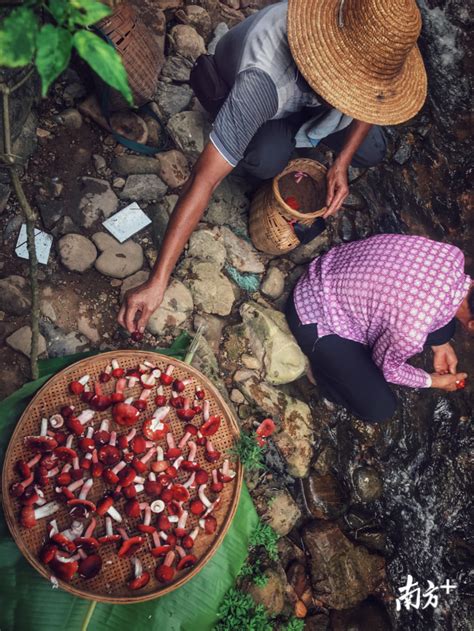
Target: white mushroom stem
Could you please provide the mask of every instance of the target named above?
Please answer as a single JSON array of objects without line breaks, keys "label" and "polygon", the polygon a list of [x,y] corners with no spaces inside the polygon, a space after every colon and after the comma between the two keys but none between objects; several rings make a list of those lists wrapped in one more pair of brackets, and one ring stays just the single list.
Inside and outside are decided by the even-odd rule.
[{"label": "white mushroom stem", "polygon": [[110,428],[110,421],[109,419],[105,419],[101,422],[100,426],[99,431],[104,431],[108,432]]},{"label": "white mushroom stem", "polygon": [[47,476],[48,478],[55,477],[59,472],[59,467],[54,467],[48,471]]},{"label": "white mushroom stem", "polygon": [[219,507],[221,500],[220,495],[213,504],[207,509],[203,515],[203,518],[207,517],[210,514]]},{"label": "white mushroom stem", "polygon": [[46,418],[42,418],[41,421],[40,432],[40,436],[45,436],[47,435],[48,425],[48,419]]},{"label": "white mushroom stem", "polygon": [[177,523],[179,519],[179,517],[177,515],[172,515],[168,517],[170,523]]},{"label": "white mushroom stem", "polygon": [[158,544],[156,545],[161,545],[160,539],[161,539],[166,542],[168,540],[168,536],[166,532],[162,531],[160,531],[158,537],[159,535]]},{"label": "white mushroom stem", "polygon": [[187,441],[188,442],[192,435],[191,432],[186,432],[183,436],[178,444],[179,449],[183,449],[186,445]]},{"label": "white mushroom stem", "polygon": [[57,521],[55,519],[49,522],[49,526],[48,533],[50,538],[59,532]]},{"label": "white mushroom stem", "polygon": [[185,488],[189,488],[193,486],[195,478],[195,472],[193,472],[188,479],[183,485]]},{"label": "white mushroom stem", "polygon": [[169,376],[171,375],[174,369],[174,366],[170,364],[169,364],[166,369],[165,374]]},{"label": "white mushroom stem", "polygon": [[148,526],[150,525],[151,521],[151,517],[152,513],[151,508],[149,504],[148,503],[144,509],[144,518],[143,525]]},{"label": "white mushroom stem", "polygon": [[156,447],[151,447],[146,454],[142,457],[140,461],[144,464],[148,463],[149,460],[155,455],[156,451]]},{"label": "white mushroom stem", "polygon": [[63,563],[71,563],[77,561],[81,559],[81,557],[79,553],[75,554],[74,556],[68,557],[63,556],[61,553],[57,553],[55,559],[60,562]]},{"label": "white mushroom stem", "polygon": [[189,535],[190,538],[195,542],[199,533],[199,527],[196,527]]},{"label": "white mushroom stem", "polygon": [[143,569],[141,561],[136,557],[132,557],[132,561],[134,576],[135,579],[139,578],[143,573]]},{"label": "white mushroom stem", "polygon": [[138,485],[144,484],[145,480],[145,478],[141,476],[136,476],[134,482]]},{"label": "white mushroom stem", "polygon": [[188,516],[188,511],[182,511],[182,512],[178,520],[177,527],[178,528],[185,528]]},{"label": "white mushroom stem", "polygon": [[80,413],[80,414],[77,418],[77,419],[80,423],[84,425],[85,424],[92,420],[95,415],[95,411],[88,409],[87,409]]},{"label": "white mushroom stem", "polygon": [[228,459],[224,459],[223,465],[220,471],[223,475],[223,476],[227,476],[233,478],[235,477],[236,473],[234,470],[230,469],[230,464]]},{"label": "white mushroom stem", "polygon": [[61,470],[60,474],[69,472],[71,470],[72,466],[70,463],[66,463]]},{"label": "white mushroom stem", "polygon": [[156,369],[156,365],[151,362],[147,360],[146,359],[143,363],[146,367],[152,369]]},{"label": "white mushroom stem", "polygon": [[79,470],[80,468],[79,457],[75,457],[74,459],[73,457],[73,469],[75,470]]},{"label": "white mushroom stem", "polygon": [[204,484],[199,486],[198,490],[198,494],[199,498],[206,507],[209,508],[212,504],[212,503],[207,497],[205,493],[206,487],[207,485]]},{"label": "white mushroom stem", "polygon": [[63,426],[64,424],[64,419],[61,414],[55,414],[51,416],[49,420],[49,424],[55,429],[57,429]]},{"label": "white mushroom stem", "polygon": [[158,499],[158,500],[153,501],[150,506],[152,512],[156,514],[162,513],[165,509],[165,505],[163,501]]},{"label": "white mushroom stem", "polygon": [[170,407],[168,406],[162,406],[157,408],[156,408],[152,416],[153,421],[152,426],[153,428],[154,422],[159,423],[165,419],[168,415],[170,411]]},{"label": "white mushroom stem", "polygon": [[156,481],[156,475],[155,473],[151,471],[151,473],[150,471],[148,477],[150,481]]},{"label": "white mushroom stem", "polygon": [[132,428],[128,434],[127,433],[126,438],[127,442],[130,442],[135,436],[137,432],[137,430],[136,428]]},{"label": "white mushroom stem", "polygon": [[94,434],[94,430],[93,426],[89,426],[86,433],[86,438],[92,438],[93,432]]},{"label": "white mushroom stem", "polygon": [[208,400],[204,400],[203,405],[203,417],[204,421],[208,421],[210,417],[210,403]]},{"label": "white mushroom stem", "polygon": [[124,391],[127,385],[127,382],[125,377],[124,377],[117,379],[117,381],[115,387],[115,393],[122,394],[123,394]]},{"label": "white mushroom stem", "polygon": [[105,518],[105,522],[106,536],[113,536],[113,526],[111,517],[107,515]]},{"label": "white mushroom stem", "polygon": [[41,453],[37,453],[31,460],[30,459],[27,463],[28,468],[32,468],[38,463],[42,456],[42,454]]},{"label": "white mushroom stem", "polygon": [[74,492],[80,488],[81,488],[84,483],[84,480],[82,479],[75,481],[68,485],[67,488],[69,491],[74,493]]},{"label": "white mushroom stem", "polygon": [[157,531],[156,531],[152,533],[152,535],[153,543],[155,547],[159,547],[161,544],[160,540],[161,532],[159,535]]},{"label": "white mushroom stem", "polygon": [[85,482],[82,487],[79,495],[79,499],[86,499],[87,495],[91,489],[93,485],[93,480],[94,479],[90,478],[85,481]]},{"label": "white mushroom stem", "polygon": [[122,517],[118,511],[112,506],[111,505],[107,511],[107,512],[112,518],[113,519],[119,523],[123,522],[122,521]]},{"label": "white mushroom stem", "polygon": [[117,437],[117,433],[114,431],[113,430],[110,434],[109,445],[114,446],[116,446]]},{"label": "white mushroom stem", "polygon": [[161,370],[158,368],[154,368],[151,373],[155,379],[159,379],[161,375]]},{"label": "white mushroom stem", "polygon": [[72,448],[73,438],[74,440],[74,435],[72,434],[70,434],[67,438],[65,446],[68,448]]},{"label": "white mushroom stem", "polygon": [[128,376],[126,378],[128,382],[128,387],[131,388],[135,387],[136,384],[140,381],[139,377],[133,376]]},{"label": "white mushroom stem", "polygon": [[88,557],[84,550],[80,548],[77,553],[82,560],[83,560]]},{"label": "white mushroom stem", "polygon": [[125,403],[130,405],[130,403],[131,405],[134,399],[133,397],[130,397],[125,400]]},{"label": "white mushroom stem", "polygon": [[149,388],[143,388],[140,394],[139,399],[141,401],[146,402],[149,398],[151,394],[151,389]]},{"label": "white mushroom stem", "polygon": [[180,557],[180,558],[184,558],[186,555],[186,553],[184,549],[180,546],[175,546],[175,549],[178,553]]},{"label": "white mushroom stem", "polygon": [[90,375],[83,375],[78,381],[81,385],[85,386],[89,381],[90,379]]},{"label": "white mushroom stem", "polygon": [[174,449],[176,446],[174,438],[172,433],[170,432],[168,432],[166,436],[166,438],[167,444],[170,449]]},{"label": "white mushroom stem", "polygon": [[184,459],[184,457],[180,456],[174,461],[173,465],[176,470],[177,471],[178,471]]},{"label": "white mushroom stem", "polygon": [[134,487],[137,494],[143,492],[144,490],[144,486],[141,482],[140,484],[135,484]]},{"label": "white mushroom stem", "polygon": [[111,362],[112,369],[114,370],[120,368],[120,365],[118,361],[119,360],[113,359]]},{"label": "white mushroom stem", "polygon": [[45,504],[34,510],[34,516],[36,520],[44,518],[49,516],[55,513],[59,510],[60,506],[56,501],[52,501]]},{"label": "white mushroom stem", "polygon": [[61,532],[62,535],[71,541],[81,536],[84,530],[84,525],[79,520],[74,520],[69,528]]},{"label": "white mushroom stem", "polygon": [[91,521],[85,532],[84,536],[87,538],[88,538],[92,537],[96,527],[97,523],[95,517],[91,518]]},{"label": "white mushroom stem", "polygon": [[123,469],[127,466],[125,461],[121,461],[111,469],[114,474],[117,474]]},{"label": "white mushroom stem", "polygon": [[162,447],[160,446],[156,446],[156,452],[157,456],[155,461],[160,462],[164,461],[164,452]]},{"label": "white mushroom stem", "polygon": [[197,444],[193,441],[189,441],[189,446],[188,461],[193,462],[194,462],[197,454]]}]

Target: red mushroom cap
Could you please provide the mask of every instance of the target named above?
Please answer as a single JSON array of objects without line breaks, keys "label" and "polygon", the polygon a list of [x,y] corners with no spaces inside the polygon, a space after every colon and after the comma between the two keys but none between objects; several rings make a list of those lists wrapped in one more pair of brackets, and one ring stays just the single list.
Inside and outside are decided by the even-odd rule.
[{"label": "red mushroom cap", "polygon": [[205,519],[204,526],[204,530],[206,534],[212,534],[216,531],[217,527],[217,522],[216,518],[212,515],[208,515]]},{"label": "red mushroom cap", "polygon": [[133,518],[137,518],[140,516],[141,512],[139,503],[137,499],[133,498],[127,501],[125,505],[125,512],[128,517]]},{"label": "red mushroom cap", "polygon": [[114,446],[110,445],[103,445],[98,451],[98,458],[104,465],[109,466],[113,466],[120,461],[120,452],[118,448]]},{"label": "red mushroom cap", "polygon": [[98,549],[99,545],[99,541],[94,537],[78,537],[73,541],[78,548],[82,548],[88,552],[93,552]]},{"label": "red mushroom cap", "polygon": [[78,381],[71,381],[69,385],[69,390],[72,394],[79,395],[83,393],[84,389],[84,385]]},{"label": "red mushroom cap", "polygon": [[176,409],[176,413],[179,419],[183,421],[191,421],[194,417],[196,414],[195,410],[192,408],[183,409],[185,408],[181,409]]},{"label": "red mushroom cap", "polygon": [[118,473],[119,477],[121,486],[125,488],[131,485],[134,481],[136,477],[136,471],[131,467],[127,466]]},{"label": "red mushroom cap", "polygon": [[221,418],[218,416],[210,416],[209,420],[200,427],[200,431],[203,436],[207,437],[215,434],[218,430],[220,426],[221,422]]},{"label": "red mushroom cap", "polygon": [[194,566],[197,561],[196,555],[188,554],[187,555],[180,559],[180,560],[177,565],[177,570],[179,571]]},{"label": "red mushroom cap", "polygon": [[158,557],[164,556],[172,549],[171,545],[166,544],[164,545],[158,546],[151,549],[151,553],[153,557],[157,558]]},{"label": "red mushroom cap", "polygon": [[130,446],[132,450],[136,455],[140,455],[144,453],[146,450],[146,441],[144,437],[142,436],[136,436],[130,441]]},{"label": "red mushroom cap", "polygon": [[52,451],[57,447],[58,443],[53,437],[47,435],[45,436],[25,436],[24,441],[26,446],[33,451],[39,453],[44,453]]},{"label": "red mushroom cap", "polygon": [[180,502],[184,502],[188,500],[189,498],[189,494],[188,490],[182,485],[177,484],[173,485],[172,490],[173,499]]},{"label": "red mushroom cap", "polygon": [[58,551],[58,547],[53,544],[49,543],[42,547],[40,554],[40,559],[44,564],[48,564],[55,558]]},{"label": "red mushroom cap", "polygon": [[[141,589],[147,585],[150,579],[150,574],[147,572],[143,572],[140,576],[135,578],[130,581],[127,585],[130,590],[135,591]],[[133,333],[132,336],[133,338]]]},{"label": "red mushroom cap", "polygon": [[134,425],[139,417],[139,411],[132,405],[122,402],[114,405],[112,412],[113,420],[119,425],[128,427]]},{"label": "red mushroom cap", "polygon": [[196,515],[200,515],[205,511],[205,507],[202,501],[198,499],[195,499],[191,501],[190,506],[190,510],[192,514]]},{"label": "red mushroom cap", "polygon": [[56,533],[51,537],[51,541],[55,543],[60,548],[68,552],[73,553],[76,549],[76,544],[61,533]]},{"label": "red mushroom cap", "polygon": [[156,498],[160,496],[162,493],[162,486],[159,481],[155,481],[153,480],[147,479],[144,484],[144,489],[145,493],[151,496]]},{"label": "red mushroom cap", "polygon": [[50,567],[54,575],[58,578],[64,581],[69,582],[77,572],[79,566],[77,561],[62,562],[57,559],[55,559],[50,563]]},{"label": "red mushroom cap", "polygon": [[207,483],[209,479],[209,475],[206,470],[201,469],[197,471],[196,472],[195,477],[195,481],[197,485],[201,485]]},{"label": "red mushroom cap", "polygon": [[159,582],[164,583],[171,581],[173,578],[175,573],[175,569],[173,567],[165,565],[161,565],[160,567],[156,568],[155,573],[156,578]]},{"label": "red mushroom cap", "polygon": [[151,534],[156,531],[156,528],[154,526],[142,524],[138,524],[137,527],[137,529],[141,532],[148,534]]},{"label": "red mushroom cap", "polygon": [[86,579],[90,579],[98,575],[102,568],[102,561],[101,557],[97,554],[93,554],[86,557],[85,559],[81,559],[79,563],[78,571],[80,577]]},{"label": "red mushroom cap", "polygon": [[103,516],[107,513],[108,509],[112,506],[114,502],[112,497],[110,496],[105,496],[97,505],[96,511],[98,515]]},{"label": "red mushroom cap", "polygon": [[118,552],[118,556],[121,558],[127,556],[132,556],[143,544],[145,540],[142,536],[133,536],[123,542]]},{"label": "red mushroom cap", "polygon": [[276,428],[274,421],[270,418],[265,418],[260,424],[256,430],[257,436],[264,438],[266,438],[273,434]]},{"label": "red mushroom cap", "polygon": [[171,524],[167,516],[163,514],[161,514],[158,519],[158,526],[159,530],[165,531],[165,532],[171,529]]}]

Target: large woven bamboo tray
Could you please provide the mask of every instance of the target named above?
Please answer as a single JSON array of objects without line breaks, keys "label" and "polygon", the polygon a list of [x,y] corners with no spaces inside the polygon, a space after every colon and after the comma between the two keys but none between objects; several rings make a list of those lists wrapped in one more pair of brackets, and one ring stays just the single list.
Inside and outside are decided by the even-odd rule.
[{"label": "large woven bamboo tray", "polygon": [[[23,528],[18,521],[20,502],[9,494],[10,485],[20,480],[14,465],[20,459],[29,460],[33,453],[25,447],[23,439],[27,435],[38,434],[41,418],[58,412],[62,405],[73,404],[78,412],[88,407],[80,398],[69,394],[68,383],[86,374],[95,382],[112,359],[117,359],[121,367],[128,369],[136,368],[140,362],[150,361],[163,371],[171,363],[174,367],[173,377],[181,379],[192,378],[193,383],[187,386],[184,394],[191,397],[197,384],[204,389],[206,397],[210,402],[211,414],[221,415],[222,421],[219,431],[212,437],[213,444],[222,454],[220,461],[211,465],[203,457],[203,447],[198,447],[198,457],[201,467],[211,473],[212,469],[222,464],[239,433],[238,425],[226,403],[212,383],[196,369],[178,360],[150,352],[127,350],[107,353],[77,362],[54,376],[39,390],[22,415],[10,441],[4,462],[2,485],[4,511],[9,528],[16,543],[28,561],[46,579],[51,580],[51,570],[39,560],[38,555],[46,538],[48,521],[56,518],[60,531],[70,525],[71,519],[65,504],[53,517],[40,520],[33,529]],[[74,595],[103,602],[127,604],[153,599],[177,589],[198,573],[215,553],[229,527],[237,507],[242,483],[242,466],[230,458],[236,475],[232,482],[225,484],[221,495],[221,505],[215,514],[218,524],[216,532],[210,536],[200,532],[193,549],[198,561],[192,568],[177,572],[173,581],[165,585],[158,582],[153,574],[157,563],[151,555],[147,543],[136,554],[151,577],[148,586],[137,592],[131,592],[126,584],[132,577],[132,565],[129,558],[119,558],[115,546],[110,544],[99,548],[103,563],[101,572],[94,578],[87,580],[76,577],[69,583],[58,581],[60,587]],[[184,424],[171,409],[168,423],[176,439],[182,437]],[[129,533],[136,533],[136,524],[142,520],[128,518],[123,511],[123,498],[116,505],[123,517],[122,525]],[[95,502],[110,488],[98,477],[88,498]],[[156,407],[151,396],[147,410],[141,413],[137,429]],[[96,428],[104,418],[111,418],[110,409],[103,412],[97,412],[93,424]],[[138,398],[142,386],[126,389],[126,395]],[[198,518],[190,513],[186,527],[192,529],[198,525]],[[97,533],[104,533],[104,518],[97,516]],[[112,392],[116,383],[112,381],[102,385],[105,393]],[[52,500],[56,494],[51,486],[44,492],[47,500]],[[182,483],[190,474],[179,471],[177,481]],[[131,429],[116,426],[117,434],[127,433]],[[143,502],[145,498],[141,493],[137,498]],[[164,439],[157,444],[166,444]]]}]

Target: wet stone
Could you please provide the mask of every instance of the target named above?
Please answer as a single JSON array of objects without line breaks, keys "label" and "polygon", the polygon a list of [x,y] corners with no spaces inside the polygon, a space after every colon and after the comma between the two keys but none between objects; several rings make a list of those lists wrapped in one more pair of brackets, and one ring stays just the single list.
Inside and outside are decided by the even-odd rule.
[{"label": "wet stone", "polygon": [[192,158],[197,159],[202,152],[207,141],[210,132],[211,126],[207,118],[203,113],[195,111],[187,111],[176,114],[170,118],[167,128],[173,140],[181,151]]},{"label": "wet stone", "polygon": [[189,80],[193,62],[177,54],[168,57],[162,70],[161,76],[174,81],[182,81],[187,82]]},{"label": "wet stone", "polygon": [[379,474],[375,469],[367,466],[357,467],[353,473],[353,481],[356,492],[361,502],[366,503],[379,499],[383,491],[383,484]]},{"label": "wet stone", "polygon": [[283,536],[288,534],[293,528],[301,516],[300,510],[288,491],[281,489],[273,492],[268,502],[267,509],[265,513],[265,522],[273,528],[278,535]]},{"label": "wet stone", "polygon": [[191,100],[193,93],[190,87],[186,85],[178,85],[161,82],[158,83],[158,87],[154,99],[158,107],[160,118],[163,117],[166,121],[175,114],[181,112],[187,108]]},{"label": "wet stone", "polygon": [[278,571],[270,569],[265,572],[268,580],[266,584],[261,587],[254,585],[248,586],[248,592],[257,604],[262,604],[267,609],[270,614],[276,616],[282,612],[285,602],[286,578],[282,570]]},{"label": "wet stone", "polygon": [[26,279],[17,275],[13,275],[0,279],[0,309],[6,313],[17,316],[23,315],[29,312],[31,305],[29,294],[30,291]]},{"label": "wet stone", "polygon": [[188,25],[176,25],[170,30],[170,35],[173,45],[173,49],[184,57],[194,61],[201,55],[206,53],[206,47],[203,39],[193,27]]},{"label": "wet stone", "polygon": [[330,520],[339,518],[347,509],[347,503],[342,490],[336,478],[329,473],[322,475],[315,472],[303,481],[304,496],[309,510],[313,518]]}]

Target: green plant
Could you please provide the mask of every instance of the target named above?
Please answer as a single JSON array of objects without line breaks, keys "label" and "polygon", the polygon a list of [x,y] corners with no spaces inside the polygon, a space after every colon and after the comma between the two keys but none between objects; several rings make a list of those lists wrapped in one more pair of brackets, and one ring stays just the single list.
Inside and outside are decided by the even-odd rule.
[{"label": "green plant", "polygon": [[265,465],[263,459],[263,450],[257,443],[254,436],[241,432],[239,439],[231,451],[230,454],[238,457],[243,466],[250,470],[264,469]]},{"label": "green plant", "polygon": [[289,620],[288,624],[284,627],[282,631],[303,631],[304,627],[304,620],[293,617]]},{"label": "green plant", "polygon": [[269,558],[274,561],[278,559],[278,535],[269,525],[259,522],[250,538],[250,548],[254,549],[260,546],[263,546]]},{"label": "green plant", "polygon": [[256,586],[262,587],[266,585],[268,581],[268,578],[265,574],[262,568],[261,560],[258,557],[251,562],[247,561],[242,567],[239,573],[239,578],[248,577]]},{"label": "green plant", "polygon": [[[46,95],[49,87],[68,66],[72,50],[75,49],[81,58],[108,84],[119,91],[131,105],[133,100],[125,69],[120,56],[113,47],[104,41],[101,37],[90,30],[93,24],[110,14],[110,8],[95,0],[26,0],[23,6],[13,9],[0,25],[0,66],[19,68],[34,62],[41,78],[42,96]],[[51,21],[41,26],[39,15],[43,10]]]},{"label": "green plant", "polygon": [[267,612],[262,605],[257,605],[249,594],[246,594],[235,588],[231,588],[226,594],[218,611],[219,621],[215,627],[215,631],[233,631],[240,629],[247,631],[272,631],[272,626]]}]

